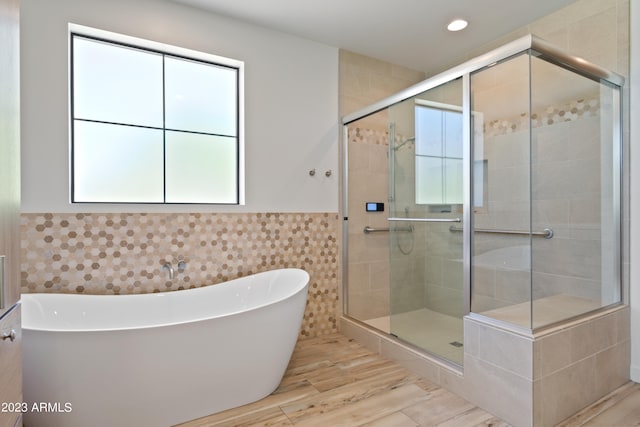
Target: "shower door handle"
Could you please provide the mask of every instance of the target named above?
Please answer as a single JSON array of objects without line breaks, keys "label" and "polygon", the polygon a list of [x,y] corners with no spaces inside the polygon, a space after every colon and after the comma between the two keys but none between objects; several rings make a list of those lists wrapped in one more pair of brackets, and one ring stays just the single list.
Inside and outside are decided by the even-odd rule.
[{"label": "shower door handle", "polygon": [[446,222],[444,223],[450,222],[454,222],[459,223],[463,221],[459,218],[406,218],[392,217],[387,219],[388,221],[409,222]]}]

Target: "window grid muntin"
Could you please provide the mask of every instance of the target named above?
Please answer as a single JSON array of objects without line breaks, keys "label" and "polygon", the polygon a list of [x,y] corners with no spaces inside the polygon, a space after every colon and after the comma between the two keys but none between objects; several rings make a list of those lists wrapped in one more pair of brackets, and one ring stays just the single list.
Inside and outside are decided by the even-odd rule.
[{"label": "window grid muntin", "polygon": [[[70,155],[71,171],[70,175],[71,183],[70,187],[72,203],[90,203],[155,204],[201,204],[224,205],[239,205],[241,201],[240,192],[241,174],[241,146],[240,109],[241,105],[240,94],[240,68],[234,66],[202,59],[198,59],[153,48],[137,46],[133,44],[121,42],[75,32],[70,32],[70,113],[72,125],[70,131],[71,142]],[[74,166],[75,152],[74,148],[75,140],[75,134],[74,129],[76,120],[82,121],[160,130],[163,130],[163,150],[165,157],[163,164],[163,202],[115,202],[75,201],[75,175]],[[163,124],[162,128],[124,123],[76,118],[74,108],[75,101],[74,72],[74,38],[81,38],[111,45],[124,47],[144,52],[150,52],[162,55],[162,80]],[[164,128],[166,122],[165,71],[165,57],[176,58],[201,64],[205,64],[235,71],[235,119],[236,135],[231,135]],[[205,135],[234,138],[236,143],[235,185],[235,202],[196,202],[192,203],[182,202],[167,202],[166,197],[166,135],[168,131]]]}]

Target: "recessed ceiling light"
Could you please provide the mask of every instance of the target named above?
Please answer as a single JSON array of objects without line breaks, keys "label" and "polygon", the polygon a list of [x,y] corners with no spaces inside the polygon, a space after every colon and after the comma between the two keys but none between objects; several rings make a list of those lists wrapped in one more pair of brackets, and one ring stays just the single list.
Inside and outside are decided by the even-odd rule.
[{"label": "recessed ceiling light", "polygon": [[460,19],[456,19],[449,23],[447,27],[448,30],[453,32],[462,30],[463,29],[467,27],[468,23],[466,20]]}]

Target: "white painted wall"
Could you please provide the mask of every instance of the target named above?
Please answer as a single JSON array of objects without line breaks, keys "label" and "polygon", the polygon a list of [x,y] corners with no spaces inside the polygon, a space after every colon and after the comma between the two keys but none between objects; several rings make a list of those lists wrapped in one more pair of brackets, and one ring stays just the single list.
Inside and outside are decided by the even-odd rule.
[{"label": "white painted wall", "polygon": [[640,382],[640,144],[640,122],[638,122],[640,111],[640,7],[638,0],[630,1],[630,50],[631,54],[630,61],[630,99],[631,105],[630,110],[630,181],[630,217],[631,221],[630,256],[630,288],[631,322],[631,379],[636,382]]},{"label": "white painted wall", "polygon": [[[23,0],[21,14],[22,138],[22,212],[338,212],[338,49],[163,0]],[[68,137],[68,26],[70,22],[245,61],[245,88],[246,206],[69,204]],[[314,167],[318,172],[312,179],[307,172]],[[328,179],[324,174],[327,170],[334,172]]]}]

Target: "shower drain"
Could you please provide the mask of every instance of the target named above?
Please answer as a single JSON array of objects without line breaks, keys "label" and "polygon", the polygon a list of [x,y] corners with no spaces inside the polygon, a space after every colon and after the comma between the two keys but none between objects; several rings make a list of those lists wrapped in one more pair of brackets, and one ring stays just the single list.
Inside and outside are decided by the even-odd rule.
[{"label": "shower drain", "polygon": [[450,342],[449,344],[455,347],[463,347],[463,343],[456,341],[452,341],[454,342]]}]

